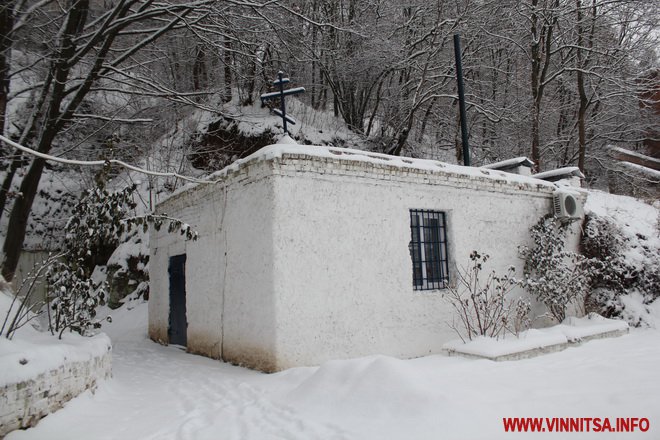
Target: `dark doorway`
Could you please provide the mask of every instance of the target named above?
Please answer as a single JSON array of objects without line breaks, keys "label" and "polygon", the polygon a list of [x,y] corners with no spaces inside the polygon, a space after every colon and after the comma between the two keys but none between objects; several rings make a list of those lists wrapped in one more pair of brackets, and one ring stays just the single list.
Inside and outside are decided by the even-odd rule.
[{"label": "dark doorway", "polygon": [[187,346],[187,329],[186,306],[185,275],[186,254],[170,257],[168,270],[169,274],[169,281],[170,289],[169,294],[170,302],[169,325],[168,331],[169,343],[183,346]]}]

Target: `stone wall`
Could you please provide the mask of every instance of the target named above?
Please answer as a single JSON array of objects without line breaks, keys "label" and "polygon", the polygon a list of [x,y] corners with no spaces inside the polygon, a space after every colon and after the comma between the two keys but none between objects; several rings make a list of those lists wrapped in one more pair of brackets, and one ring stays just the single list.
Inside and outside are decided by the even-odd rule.
[{"label": "stone wall", "polygon": [[0,438],[13,430],[35,426],[41,418],[63,407],[65,403],[86,390],[95,390],[98,381],[111,377],[111,353],[110,349],[104,354],[85,361],[67,362],[54,369],[40,374],[32,379],[0,386]]}]

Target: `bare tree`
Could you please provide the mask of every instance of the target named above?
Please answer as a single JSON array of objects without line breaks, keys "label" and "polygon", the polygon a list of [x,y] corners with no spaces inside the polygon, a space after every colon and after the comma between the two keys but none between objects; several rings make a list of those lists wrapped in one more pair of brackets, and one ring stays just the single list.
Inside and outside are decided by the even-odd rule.
[{"label": "bare tree", "polygon": [[[23,72],[30,72],[31,85],[20,93],[33,95],[30,113],[20,134],[20,142],[32,144],[34,149],[42,153],[50,153],[59,136],[76,124],[92,120],[109,120],[117,116],[83,112],[91,95],[100,93],[133,96],[155,99],[161,98],[188,105],[196,105],[197,91],[186,91],[186,87],[175,88],[150,76],[156,60],[145,55],[147,49],[154,49],[158,41],[171,33],[186,29],[195,37],[211,40],[216,36],[231,38],[232,24],[226,22],[227,11],[233,10],[231,17],[246,17],[246,11],[261,11],[270,7],[280,7],[269,2],[195,0],[187,1],[120,0],[102,3],[90,0],[66,0],[62,2],[21,0],[3,10],[14,16],[12,29],[5,28],[2,41],[8,40],[14,44],[24,40],[25,52],[30,52],[23,65],[13,64],[10,76]],[[5,256],[1,273],[10,280],[17,264],[25,234],[27,222],[44,168],[45,160],[37,158],[32,160],[20,184],[19,197],[14,200],[10,215],[3,250]],[[3,188],[10,188],[13,174],[8,173]]]},{"label": "bare tree", "polygon": [[[161,120],[138,131],[150,133],[167,125],[178,125],[183,105],[221,112],[222,101],[249,106],[281,69],[309,88],[304,100],[319,110],[331,104],[349,128],[364,138],[370,148],[395,154],[408,154],[452,160],[458,129],[451,37],[454,32],[461,32],[470,130],[476,164],[528,153],[540,168],[577,163],[589,177],[606,173],[598,162],[610,142],[632,149],[639,148],[658,118],[638,102],[657,80],[643,71],[657,66],[657,7],[645,0],[524,0],[433,2],[411,0],[403,4],[390,0],[273,0],[112,0],[12,0],[0,5],[0,121],[15,139],[42,152],[92,159],[117,154],[99,146],[83,150],[84,143],[120,124],[141,123],[157,114]],[[2,160],[5,172],[0,193],[0,217],[11,204],[2,272],[9,279],[15,268],[45,162],[15,155]],[[26,97],[20,116],[8,127],[4,120],[8,101]],[[6,201],[19,169],[26,166],[15,201]],[[120,97],[122,105],[100,106],[101,97]],[[25,86],[9,88],[10,82],[20,77]],[[172,115],[161,115],[166,103]]]},{"label": "bare tree", "polygon": [[6,110],[8,101],[9,89],[9,69],[11,53],[11,39],[9,33],[13,25],[13,7],[12,2],[6,2],[0,6],[0,133],[4,132]]}]

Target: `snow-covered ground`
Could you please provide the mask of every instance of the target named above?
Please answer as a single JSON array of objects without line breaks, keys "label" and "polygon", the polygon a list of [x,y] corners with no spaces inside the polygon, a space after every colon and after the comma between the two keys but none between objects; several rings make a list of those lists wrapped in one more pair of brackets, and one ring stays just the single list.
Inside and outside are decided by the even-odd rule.
[{"label": "snow-covered ground", "polygon": [[[6,440],[37,439],[239,439],[243,440],[292,439],[425,439],[592,438],[660,438],[660,382],[657,377],[660,360],[660,329],[632,329],[629,335],[611,339],[595,340],[565,351],[522,361],[496,362],[438,355],[409,360],[378,356],[329,362],[319,367],[299,368],[268,375],[186,353],[175,347],[163,347],[146,338],[147,306],[143,303],[114,312],[112,323],[103,327],[113,340],[113,379],[101,383],[95,394],[87,392],[66,404],[65,408],[43,419],[36,428],[10,433]],[[503,427],[502,417],[648,417],[650,428],[647,432],[625,433],[506,433]]]},{"label": "snow-covered ground", "polygon": [[[98,334],[92,337],[83,337],[75,333],[65,332],[61,340],[47,332],[39,332],[28,323],[21,326],[16,332],[18,336],[9,341],[4,334],[0,336],[0,387],[11,384],[32,379],[41,374],[60,367],[65,361],[72,362],[80,362],[104,355],[108,351],[111,341],[105,334]],[[4,291],[0,289],[0,324],[3,323],[8,311],[12,310],[11,318],[13,318],[19,305],[17,301],[12,304],[12,298]],[[37,319],[32,319],[32,314],[28,312],[27,316],[34,324]],[[0,288],[4,282],[4,278],[0,277]],[[21,324],[27,321],[23,318]]]}]

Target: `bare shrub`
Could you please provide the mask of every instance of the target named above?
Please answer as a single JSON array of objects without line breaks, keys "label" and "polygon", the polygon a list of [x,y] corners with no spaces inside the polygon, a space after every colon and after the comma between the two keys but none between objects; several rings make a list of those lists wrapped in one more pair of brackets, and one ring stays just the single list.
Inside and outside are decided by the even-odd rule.
[{"label": "bare shrub", "polygon": [[479,336],[496,337],[509,330],[517,335],[529,322],[529,304],[520,300],[513,306],[508,298],[509,294],[519,283],[514,276],[516,270],[512,265],[503,276],[497,275],[495,271],[489,272],[485,279],[481,279],[484,264],[489,260],[489,255],[482,255],[474,250],[470,255],[470,261],[469,266],[459,271],[457,286],[449,286],[449,293],[446,297],[458,314],[460,321],[460,326],[452,322],[451,326],[463,341]]}]

